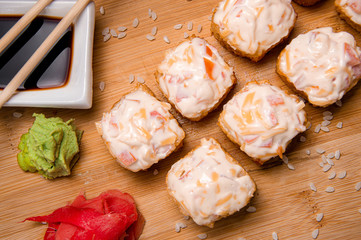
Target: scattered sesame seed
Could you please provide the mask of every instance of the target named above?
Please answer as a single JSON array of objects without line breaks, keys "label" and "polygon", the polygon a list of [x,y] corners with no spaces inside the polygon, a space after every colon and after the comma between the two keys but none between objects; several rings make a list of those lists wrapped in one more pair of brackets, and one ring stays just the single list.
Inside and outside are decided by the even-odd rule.
[{"label": "scattered sesame seed", "polygon": [[341,179],[342,179],[346,177],[347,173],[345,170],[340,172],[339,171],[338,178]]},{"label": "scattered sesame seed", "polygon": [[147,34],[146,37],[147,40],[151,41],[155,40],[155,37],[152,35]]},{"label": "scattered sesame seed", "polygon": [[181,229],[176,223],[175,228],[175,230],[178,234],[181,230]]},{"label": "scattered sesame seed", "polygon": [[317,189],[315,185],[313,185],[315,184],[311,182],[310,185],[311,190],[315,192],[317,192]]},{"label": "scattered sesame seed", "polygon": [[361,209],[360,209],[358,211],[361,215]]},{"label": "scattered sesame seed", "polygon": [[113,37],[117,37],[118,36],[117,32],[113,29],[112,30],[111,28],[110,33]]},{"label": "scattered sesame seed", "polygon": [[317,133],[319,133],[321,128],[321,124],[317,124],[319,125],[316,125],[314,132]]},{"label": "scattered sesame seed", "polygon": [[164,36],[163,39],[165,42],[169,44],[170,42],[169,38],[166,36]]},{"label": "scattered sesame seed", "polygon": [[331,165],[332,166],[334,166],[334,161],[333,163],[332,159],[327,158],[327,163]]},{"label": "scattered sesame seed", "polygon": [[187,225],[181,222],[177,222],[175,226],[175,230],[178,234],[181,230],[182,229],[183,229],[187,227]]},{"label": "scattered sesame seed", "polygon": [[306,124],[306,130],[308,130],[312,127],[312,123],[308,121]]},{"label": "scattered sesame seed", "polygon": [[336,126],[337,128],[341,129],[343,126],[343,122],[338,122]]},{"label": "scattered sesame seed", "polygon": [[289,160],[287,156],[285,155],[283,155],[283,157],[282,161],[286,164],[288,164]]},{"label": "scattered sesame seed", "polygon": [[319,165],[320,167],[324,167],[324,163],[322,162],[320,162]]},{"label": "scattered sesame seed", "polygon": [[252,213],[256,212],[256,208],[253,206],[249,206],[246,210],[247,212]]},{"label": "scattered sesame seed", "polygon": [[331,116],[334,114],[332,112],[328,111],[324,111],[323,114],[323,116]]},{"label": "scattered sesame seed", "polygon": [[320,213],[316,215],[316,221],[319,222],[323,219],[324,215],[323,213]]},{"label": "scattered sesame seed", "polygon": [[332,166],[328,164],[326,164],[325,166],[324,164],[323,171],[324,172],[326,172],[330,170]]},{"label": "scattered sesame seed", "polygon": [[184,216],[185,221],[186,220],[189,220],[190,218],[190,216]]},{"label": "scattered sesame seed", "polygon": [[108,34],[110,30],[109,27],[107,27],[103,29],[102,34],[104,36]]},{"label": "scattered sesame seed", "polygon": [[324,155],[321,156],[321,157],[324,164],[328,163],[327,162],[327,157]]},{"label": "scattered sesame seed", "polygon": [[300,140],[299,138],[300,142],[305,142],[306,141],[306,137],[302,136],[300,136]]},{"label": "scattered sesame seed", "polygon": [[136,77],[132,74],[130,74],[129,77],[129,82],[130,84],[134,82],[135,78]]},{"label": "scattered sesame seed", "polygon": [[125,37],[126,37],[127,33],[125,32],[120,32],[117,37],[119,38],[117,39],[121,39]]},{"label": "scattered sesame seed", "polygon": [[127,27],[121,26],[116,29],[120,32],[123,32],[127,30]]},{"label": "scattered sesame seed", "polygon": [[199,234],[196,236],[200,239],[205,239],[209,236],[205,233],[201,233],[203,234]]},{"label": "scattered sesame seed", "polygon": [[139,23],[139,19],[137,18],[136,17],[133,21],[132,25],[134,28],[138,27]]},{"label": "scattered sesame seed", "polygon": [[109,33],[105,35],[103,39],[104,42],[108,41],[111,37],[111,33],[110,35]]},{"label": "scattered sesame seed", "polygon": [[321,130],[325,132],[329,132],[330,131],[328,127],[323,127],[322,125]]},{"label": "scattered sesame seed", "polygon": [[359,191],[361,188],[361,182],[357,182],[359,183],[356,183],[355,188],[356,191]]},{"label": "scattered sesame seed", "polygon": [[331,121],[326,120],[322,122],[321,125],[322,126],[326,127],[327,126],[331,124]]},{"label": "scattered sesame seed", "polygon": [[99,83],[99,87],[100,91],[104,91],[105,87],[105,83],[106,82],[102,81]]},{"label": "scattered sesame seed", "polygon": [[189,23],[188,21],[187,28],[189,31],[192,31],[193,27],[193,23],[191,20]]},{"label": "scattered sesame seed", "polygon": [[334,187],[329,186],[330,187],[328,187],[324,190],[328,193],[331,193],[335,191]]},{"label": "scattered sesame seed", "polygon": [[181,24],[176,24],[174,27],[175,30],[180,30],[181,29],[183,25]]},{"label": "scattered sesame seed", "polygon": [[137,77],[137,81],[142,84],[146,82],[145,81],[142,77],[138,76]]},{"label": "scattered sesame seed", "polygon": [[329,180],[334,179],[336,177],[336,173],[334,170],[333,173],[332,171],[328,177]]},{"label": "scattered sesame seed", "polygon": [[13,112],[13,117],[18,118],[22,117],[23,114],[19,112]]},{"label": "scattered sesame seed", "polygon": [[99,10],[100,12],[100,14],[104,15],[105,14],[105,10],[103,6],[101,6]]},{"label": "scattered sesame seed", "polygon": [[342,107],[342,101],[340,100],[338,100],[335,102],[338,107]]},{"label": "scattered sesame seed", "polygon": [[157,175],[159,172],[156,168],[153,172],[153,175]]},{"label": "scattered sesame seed", "polygon": [[148,15],[150,19],[152,16],[152,11],[149,7],[148,11]]},{"label": "scattered sesame seed", "polygon": [[311,151],[307,149],[306,152],[307,155],[310,155],[311,153]]},{"label": "scattered sesame seed", "polygon": [[325,151],[324,149],[316,149],[316,151],[318,154],[322,154],[326,152]]},{"label": "scattered sesame seed", "polygon": [[276,232],[273,232],[272,235],[273,240],[278,240],[278,236]]},{"label": "scattered sesame seed", "polygon": [[213,20],[212,19],[212,15],[209,15],[208,18],[209,21]]},{"label": "scattered sesame seed", "polygon": [[157,14],[153,11],[152,12],[152,16],[151,17],[154,22],[157,18]]},{"label": "scattered sesame seed", "polygon": [[152,28],[151,33],[154,37],[157,33],[158,29],[158,28],[156,26]]},{"label": "scattered sesame seed", "polygon": [[187,32],[184,32],[184,38],[188,38],[189,36]]},{"label": "scattered sesame seed", "polygon": [[202,25],[198,25],[197,29],[198,33],[201,33],[202,29]]},{"label": "scattered sesame seed", "polygon": [[289,163],[288,165],[287,163],[287,167],[291,170],[295,170],[294,166],[293,165]]},{"label": "scattered sesame seed", "polygon": [[319,233],[319,229],[315,229],[312,233],[312,238],[315,239],[318,237]]},{"label": "scattered sesame seed", "polygon": [[338,160],[339,160],[341,155],[340,150],[337,150],[335,153],[335,159]]},{"label": "scattered sesame seed", "polygon": [[335,156],[335,154],[333,153],[329,153],[327,156],[327,158],[333,159]]},{"label": "scattered sesame seed", "polygon": [[323,120],[328,121],[329,121],[333,119],[333,116],[331,115],[327,116],[325,116],[324,115]]}]

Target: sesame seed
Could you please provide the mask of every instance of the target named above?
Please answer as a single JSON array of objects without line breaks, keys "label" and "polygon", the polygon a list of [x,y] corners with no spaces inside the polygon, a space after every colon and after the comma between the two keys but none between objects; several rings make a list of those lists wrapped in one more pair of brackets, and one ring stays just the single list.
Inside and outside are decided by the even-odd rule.
[{"label": "sesame seed", "polygon": [[335,153],[335,159],[338,160],[339,160],[341,155],[340,150],[337,150]]},{"label": "sesame seed", "polygon": [[150,19],[152,16],[152,11],[149,7],[148,11],[148,15]]},{"label": "sesame seed", "polygon": [[329,180],[334,179],[336,177],[336,173],[334,170],[333,173],[332,171],[328,177]]},{"label": "sesame seed", "polygon": [[105,10],[103,6],[101,6],[99,10],[100,12],[100,14],[104,15],[105,14]]},{"label": "sesame seed", "polygon": [[287,156],[285,155],[283,155],[283,159],[282,159],[285,164],[288,164],[289,160]]},{"label": "sesame seed", "polygon": [[323,120],[328,121],[329,121],[333,119],[333,116],[331,115],[327,116],[325,116],[324,115]]},{"label": "sesame seed", "polygon": [[152,28],[151,33],[154,37],[157,33],[158,28],[156,26]]},{"label": "sesame seed", "polygon": [[320,167],[324,167],[324,163],[322,162],[320,162],[319,165]]},{"label": "sesame seed", "polygon": [[104,42],[108,41],[111,37],[111,33],[110,35],[109,33],[105,35],[103,39]]},{"label": "sesame seed", "polygon": [[323,171],[324,172],[326,172],[330,170],[332,166],[328,164],[326,164],[325,166],[324,164]]},{"label": "sesame seed", "polygon": [[199,234],[196,236],[200,239],[205,239],[209,236],[205,233],[201,233],[203,234]]},{"label": "sesame seed", "polygon": [[202,234],[198,234],[197,237],[200,239],[206,239],[208,237],[207,233],[200,233]]},{"label": "sesame seed", "polygon": [[132,25],[134,28],[138,27],[139,23],[139,19],[137,18],[136,17],[133,21]]},{"label": "sesame seed", "polygon": [[190,216],[184,216],[185,221],[186,220],[189,220],[190,218]]},{"label": "sesame seed", "polygon": [[361,188],[361,182],[357,182],[359,183],[356,183],[355,188],[356,191],[359,191]]},{"label": "sesame seed", "polygon": [[334,187],[328,186],[330,187],[328,187],[324,190],[328,193],[333,193],[335,191]]},{"label": "sesame seed", "polygon": [[316,221],[319,222],[323,219],[324,215],[323,213],[320,213],[316,215]]},{"label": "sesame seed", "polygon": [[328,158],[333,159],[335,156],[335,154],[333,153],[329,153],[327,156]]},{"label": "sesame seed", "polygon": [[151,41],[155,40],[155,37],[152,35],[147,34],[146,37],[147,40]]},{"label": "sesame seed", "polygon": [[322,154],[326,152],[325,151],[324,149],[316,149],[316,151],[318,154]]},{"label": "sesame seed", "polygon": [[316,125],[314,132],[317,133],[319,133],[321,128],[321,124],[317,124],[319,125]]},{"label": "sesame seed", "polygon": [[319,233],[319,229],[315,229],[312,233],[312,238],[315,239],[318,237]]},{"label": "sesame seed", "polygon": [[337,128],[341,129],[343,126],[343,122],[338,122],[336,126]]},{"label": "sesame seed", "polygon": [[198,33],[201,33],[202,29],[202,25],[198,25],[197,29]]},{"label": "sesame seed", "polygon": [[117,39],[121,39],[125,37],[126,37],[127,33],[125,32],[120,32],[117,37],[119,38]]},{"label": "sesame seed", "polygon": [[187,28],[189,31],[192,31],[193,27],[193,23],[191,20],[189,23],[188,21]]},{"label": "sesame seed", "polygon": [[19,112],[13,112],[13,117],[18,118],[22,117],[23,114]]},{"label": "sesame seed", "polygon": [[312,123],[308,121],[306,124],[306,130],[308,130],[312,127]]},{"label": "sesame seed", "polygon": [[176,223],[175,227],[175,231],[178,233],[179,233],[181,229]]},{"label": "sesame seed", "polygon": [[213,20],[212,19],[212,15],[209,15],[208,18],[209,21]]},{"label": "sesame seed", "polygon": [[360,209],[358,211],[361,215],[361,209]]},{"label": "sesame seed", "polygon": [[332,116],[333,115],[332,112],[328,111],[324,111],[323,114],[323,116]]},{"label": "sesame seed", "polygon": [[152,16],[151,17],[154,22],[157,18],[157,14],[153,11],[152,12]]},{"label": "sesame seed", "polygon": [[138,76],[137,77],[137,81],[142,84],[146,81],[142,78],[143,77]]},{"label": "sesame seed", "polygon": [[169,44],[170,42],[169,38],[166,36],[164,36],[163,39],[165,42]]},{"label": "sesame seed", "polygon": [[134,82],[135,78],[136,77],[132,74],[130,74],[129,77],[129,82],[130,84]]},{"label": "sesame seed", "polygon": [[252,213],[256,212],[256,208],[253,206],[249,206],[246,210],[247,212]]},{"label": "sesame seed", "polygon": [[342,101],[340,100],[338,100],[335,102],[338,107],[342,107]]},{"label": "sesame seed", "polygon": [[278,234],[275,232],[273,232],[272,235],[273,240],[278,240]]},{"label": "sesame seed", "polygon": [[109,27],[107,27],[103,29],[102,34],[104,36],[108,34],[110,30]]},{"label": "sesame seed", "polygon": [[289,163],[288,165],[287,163],[287,167],[291,170],[295,170],[294,166],[293,165]]},{"label": "sesame seed", "polygon": [[338,178],[341,179],[342,179],[346,177],[347,173],[345,170],[340,172],[339,171]]},{"label": "sesame seed", "polygon": [[187,227],[187,225],[181,222],[177,222],[175,225],[175,230],[178,234],[181,230],[182,229],[183,229]]},{"label": "sesame seed", "polygon": [[323,127],[322,125],[321,130],[325,132],[329,132],[330,131],[328,127]]},{"label": "sesame seed", "polygon": [[331,124],[331,121],[326,120],[322,122],[321,125],[322,126],[326,127],[327,126]]},{"label": "sesame seed", "polygon": [[156,168],[153,172],[153,175],[157,175],[159,172]]},{"label": "sesame seed", "polygon": [[310,185],[311,190],[315,192],[317,192],[317,189],[315,185],[313,185],[315,184],[311,182]]},{"label": "sesame seed", "polygon": [[311,151],[307,149],[306,152],[307,155],[310,155],[311,153]]},{"label": "sesame seed", "polygon": [[181,24],[176,24],[174,27],[175,30],[180,30],[181,29],[183,25]]},{"label": "sesame seed", "polygon": [[324,164],[328,163],[327,162],[327,157],[324,155],[321,156],[321,157]]},{"label": "sesame seed", "polygon": [[188,38],[189,36],[187,32],[184,32],[184,38]]},{"label": "sesame seed", "polygon": [[118,36],[117,32],[113,29],[112,30],[111,28],[110,33],[113,37],[117,37]]},{"label": "sesame seed", "polygon": [[306,137],[302,136],[300,136],[300,140],[299,138],[300,142],[305,142],[306,141]]},{"label": "sesame seed", "polygon": [[99,83],[99,87],[100,91],[104,91],[105,87],[105,82],[102,81]]},{"label": "sesame seed", "polygon": [[327,160],[326,160],[328,164],[331,164],[329,165],[334,166],[334,161],[333,163],[332,159],[327,158]]},{"label": "sesame seed", "polygon": [[116,29],[120,32],[123,32],[127,30],[127,27],[121,26]]}]

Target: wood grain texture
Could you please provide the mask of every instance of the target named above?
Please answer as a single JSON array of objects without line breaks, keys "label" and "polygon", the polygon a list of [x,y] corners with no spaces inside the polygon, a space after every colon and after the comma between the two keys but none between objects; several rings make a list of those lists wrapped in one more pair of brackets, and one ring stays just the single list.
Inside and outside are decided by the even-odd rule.
[{"label": "wood grain texture", "polygon": [[[218,1],[154,0],[145,1],[135,0],[96,0],[96,22],[93,65],[94,75],[94,96],[93,107],[89,110],[46,109],[34,108],[2,108],[0,114],[0,239],[42,239],[46,227],[32,222],[20,222],[27,217],[47,214],[71,201],[84,189],[88,197],[95,197],[105,190],[116,188],[133,195],[139,208],[147,220],[141,239],[197,239],[199,233],[208,233],[208,239],[272,239],[272,232],[277,232],[280,239],[311,239],[312,230],[318,228],[320,232],[317,239],[359,239],[361,232],[361,191],[355,191],[355,184],[361,180],[360,146],[361,142],[361,89],[359,84],[344,97],[342,107],[315,108],[307,104],[306,109],[312,128],[303,134],[306,138],[306,142],[293,141],[286,154],[295,170],[290,170],[278,161],[273,167],[259,167],[222,133],[216,122],[223,105],[249,80],[260,80],[267,79],[273,84],[288,90],[275,72],[276,58],[285,45],[275,48],[257,63],[235,56],[220,46],[209,32],[210,22],[208,18]],[[174,47],[183,40],[183,32],[201,36],[217,48],[222,56],[234,67],[238,81],[235,87],[221,105],[200,122],[192,122],[183,118],[176,112],[171,110],[186,132],[185,144],[179,151],[143,172],[133,173],[120,167],[111,157],[96,130],[94,123],[100,120],[103,112],[109,110],[122,94],[130,90],[129,75],[141,76],[159,99],[164,100],[154,78],[153,73],[162,60],[167,49]],[[251,205],[258,209],[255,213],[240,212],[216,223],[213,229],[196,225],[190,220],[185,220],[166,192],[165,177],[172,164],[199,144],[201,137],[215,137],[229,153],[242,164],[256,182],[258,189]],[[85,131],[81,144],[81,156],[71,176],[52,180],[45,180],[37,174],[25,173],[18,167],[16,158],[20,136],[32,125],[34,112],[43,113],[48,117],[57,115],[65,120],[73,117],[78,128]],[[334,8],[332,0],[325,0],[308,9],[293,3],[298,19],[290,38],[317,27],[329,26],[350,32],[361,46],[361,35],[339,18]],[[342,156],[328,173],[324,173],[320,167],[321,157],[315,150],[319,148],[325,149],[327,154],[339,149]],[[127,36],[121,40],[113,38],[103,43],[102,30],[106,27],[115,28],[121,26],[128,27]],[[315,126],[322,121],[322,113],[328,109],[334,114],[329,133],[314,133]],[[347,170],[347,176],[343,179],[327,179],[330,172]],[[156,40],[149,42],[146,37],[154,26],[158,27]],[[184,222],[189,226],[177,234],[174,229],[176,222]],[[158,18],[155,22],[147,16],[149,7],[158,14]],[[141,22],[137,28],[132,28],[132,21],[137,16]],[[315,220],[317,213],[325,213],[321,223]],[[193,21],[193,31],[187,31],[186,25],[189,21]],[[334,194],[324,192],[329,185],[335,188]],[[313,193],[309,186],[312,181],[319,191]],[[184,24],[182,30],[175,30],[173,26],[180,23]],[[20,112],[24,115],[20,118],[13,118],[13,112]],[[99,82],[105,82],[105,91],[100,91]],[[105,7],[105,16],[99,13],[100,5]],[[167,44],[162,39],[166,34],[172,43]],[[344,126],[341,130],[335,127],[341,120]],[[197,27],[200,23],[204,29],[198,35]],[[309,156],[305,153],[307,148],[312,152]],[[153,176],[155,168],[160,172]]]}]

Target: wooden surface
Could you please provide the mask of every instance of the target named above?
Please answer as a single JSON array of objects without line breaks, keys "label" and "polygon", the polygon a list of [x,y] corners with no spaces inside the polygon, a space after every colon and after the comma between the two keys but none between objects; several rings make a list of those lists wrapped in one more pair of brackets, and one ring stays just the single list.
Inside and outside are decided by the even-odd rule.
[{"label": "wooden surface", "polygon": [[[228,101],[247,81],[269,79],[271,83],[286,88],[275,72],[276,59],[280,51],[285,45],[276,48],[258,63],[234,56],[219,45],[209,32],[210,23],[208,19],[218,0],[151,0],[147,1],[133,0],[96,0],[96,22],[93,65],[94,75],[94,99],[92,110],[78,110],[27,108],[2,108],[0,114],[0,239],[42,239],[46,227],[40,224],[21,221],[27,217],[47,214],[71,201],[84,189],[90,199],[109,189],[118,188],[133,195],[138,207],[145,217],[146,223],[141,239],[197,239],[199,233],[208,233],[208,239],[272,239],[272,232],[277,232],[280,239],[311,239],[312,230],[319,229],[320,233],[317,239],[360,239],[361,229],[361,191],[357,192],[354,185],[361,180],[360,146],[361,142],[361,89],[359,84],[343,98],[343,107],[314,108],[308,104],[305,108],[313,127],[304,134],[306,141],[302,142],[296,139],[286,154],[295,170],[289,170],[286,165],[279,163],[272,167],[264,168],[258,166],[224,135],[216,124],[222,106],[200,122],[191,122],[172,111],[186,132],[185,144],[179,151],[144,172],[133,173],[120,167],[111,157],[96,130],[94,122],[100,120],[103,112],[109,110],[115,101],[132,88],[128,81],[130,73],[142,77],[158,98],[164,100],[152,74],[163,58],[165,50],[174,47],[183,40],[183,32],[194,33],[206,39],[218,49],[223,57],[234,67],[238,81],[224,103]],[[240,212],[216,223],[213,229],[196,225],[190,220],[185,220],[166,192],[165,176],[171,165],[197,145],[202,137],[215,137],[230,154],[241,163],[255,181],[258,189],[251,203],[258,210],[254,213]],[[81,147],[81,156],[71,176],[52,180],[45,180],[37,174],[24,172],[18,167],[16,158],[20,136],[32,125],[34,112],[43,113],[48,117],[58,116],[64,119],[75,118],[75,124],[84,131]],[[361,46],[361,35],[339,18],[334,10],[333,1],[326,0],[314,7],[304,8],[294,4],[298,19],[290,39],[315,27],[332,26],[339,30],[346,30],[355,36]],[[319,148],[326,149],[326,154],[341,150],[341,160],[334,160],[335,166],[325,174],[320,167],[321,156],[315,151]],[[103,43],[102,31],[106,26],[115,29],[120,26],[128,27],[126,38],[120,40],[113,38]],[[315,126],[322,121],[322,113],[328,109],[334,114],[329,133],[314,133]],[[329,172],[347,170],[347,176],[343,179],[328,180]],[[153,26],[158,26],[157,40],[151,42],[145,39]],[[185,222],[188,227],[177,234],[174,229],[176,222]],[[159,16],[155,22],[147,16],[149,7]],[[137,16],[141,22],[137,28],[132,28],[132,21]],[[315,220],[316,213],[325,213],[321,223]],[[193,31],[187,31],[186,25],[189,21],[193,21]],[[335,188],[334,194],[324,192],[329,185]],[[310,191],[309,182],[316,184],[317,192]],[[100,91],[98,84],[105,81],[105,91]],[[174,30],[173,25],[184,24],[182,30]],[[12,117],[15,111],[24,114],[21,118]],[[166,34],[172,43],[166,44],[162,39]],[[99,13],[100,5],[105,7],[105,16]],[[203,27],[202,33],[198,34],[197,27],[200,23]],[[335,127],[341,120],[343,124],[342,130]],[[306,155],[307,148],[311,151],[311,155]],[[154,170],[160,171],[156,176]]]}]

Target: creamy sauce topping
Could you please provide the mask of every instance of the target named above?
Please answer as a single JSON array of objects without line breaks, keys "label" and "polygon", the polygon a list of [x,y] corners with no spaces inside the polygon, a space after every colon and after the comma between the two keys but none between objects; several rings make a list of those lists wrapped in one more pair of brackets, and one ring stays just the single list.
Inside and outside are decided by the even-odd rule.
[{"label": "creamy sauce topping", "polygon": [[102,135],[112,154],[122,166],[134,172],[147,169],[153,164],[169,155],[183,139],[185,135],[178,123],[171,115],[169,111],[171,107],[168,103],[161,102],[149,94],[139,89],[126,95],[114,106],[110,112],[103,114],[103,118],[97,125],[101,127]]},{"label": "creamy sauce topping", "polygon": [[278,155],[282,158],[282,155],[288,144],[297,134],[306,130],[304,124],[306,120],[306,114],[304,110],[304,103],[295,96],[287,95],[284,91],[277,87],[265,83],[261,84],[250,82],[226,104],[219,120],[221,125],[241,147],[241,150],[253,158],[260,160],[262,163]]},{"label": "creamy sauce topping", "polygon": [[227,65],[214,47],[208,44],[204,39],[198,38],[194,38],[184,42],[173,50],[167,53],[166,57],[158,69],[159,74],[160,72],[159,83],[160,87],[170,102],[172,102],[179,112],[184,116],[191,119],[198,118],[213,108],[226,92],[228,88],[232,86],[233,82],[232,78],[233,72],[232,68]]},{"label": "creamy sauce topping", "polygon": [[361,1],[359,0],[339,0],[341,1],[336,1],[336,5],[337,3],[342,8],[346,15],[350,17],[353,22],[357,24],[361,24]]},{"label": "creamy sauce topping", "polygon": [[355,38],[347,32],[333,33],[331,27],[326,27],[313,30],[305,34],[302,34],[295,38],[281,53],[279,57],[279,65],[280,69],[289,79],[294,85],[297,90],[302,91],[307,94],[309,101],[313,104],[319,106],[326,106],[331,104],[342,98],[346,91],[355,85],[361,74],[360,48],[356,46]]},{"label": "creamy sauce topping", "polygon": [[179,203],[182,207],[193,219],[199,225],[206,225],[212,227],[214,221],[218,220],[221,216],[227,216],[243,208],[249,201],[255,190],[255,184],[251,178],[239,164],[235,163],[233,159],[225,153],[217,141],[212,138],[208,140],[203,138],[200,146],[173,165],[167,176],[167,183],[170,193]]},{"label": "creamy sauce topping", "polygon": [[245,53],[252,55],[261,55],[278,42],[289,34],[290,30],[293,26],[296,18],[296,14],[289,0],[222,0],[219,4],[213,17],[213,22],[219,26],[221,37],[234,49],[238,49]]}]

